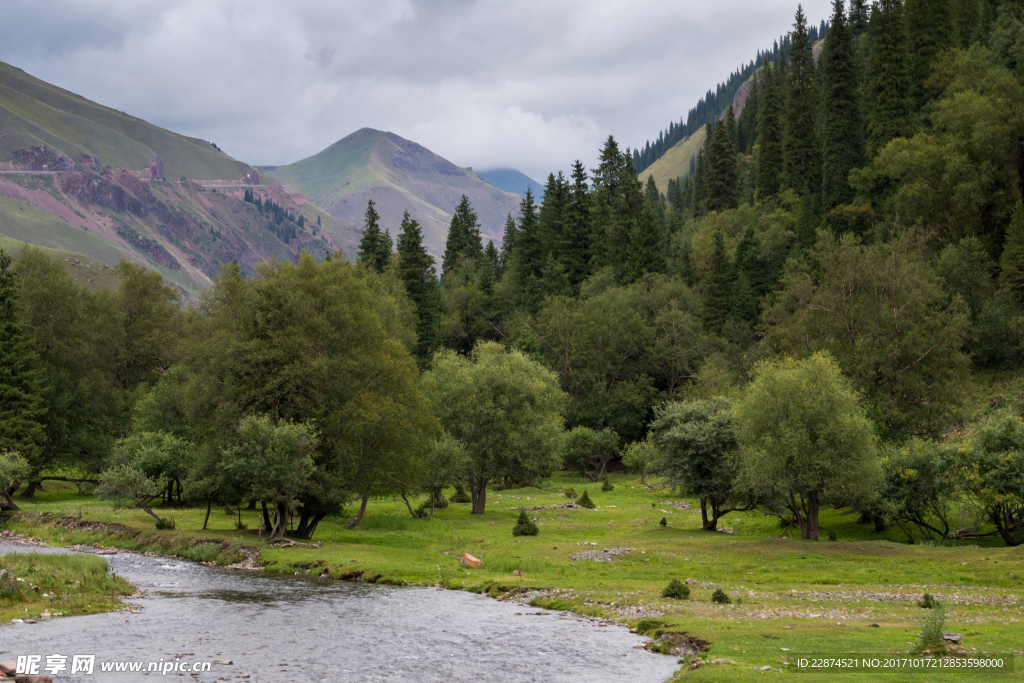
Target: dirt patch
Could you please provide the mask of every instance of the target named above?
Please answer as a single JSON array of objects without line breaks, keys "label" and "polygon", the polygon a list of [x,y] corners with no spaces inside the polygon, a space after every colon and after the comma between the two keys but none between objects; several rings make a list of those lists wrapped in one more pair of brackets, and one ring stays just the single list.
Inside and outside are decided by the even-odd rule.
[{"label": "dirt patch", "polygon": [[573,555],[571,559],[579,561],[607,562],[611,562],[614,557],[632,553],[635,549],[631,548],[606,548],[604,549],[584,552]]},{"label": "dirt patch", "polygon": [[694,656],[707,652],[711,644],[709,641],[693,636],[685,632],[660,632],[655,638],[647,643],[645,647],[648,651],[680,657]]}]

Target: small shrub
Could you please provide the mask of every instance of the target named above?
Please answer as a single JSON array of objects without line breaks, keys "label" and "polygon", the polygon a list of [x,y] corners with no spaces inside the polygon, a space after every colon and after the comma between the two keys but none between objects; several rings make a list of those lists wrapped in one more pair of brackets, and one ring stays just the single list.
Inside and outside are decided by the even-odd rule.
[{"label": "small shrub", "polygon": [[675,579],[673,579],[662,592],[662,596],[666,598],[679,599],[688,599],[690,592],[690,588],[686,584]]},{"label": "small shrub", "polygon": [[911,654],[918,654],[936,648],[945,648],[946,644],[943,635],[944,629],[945,609],[941,602],[933,600],[932,610],[922,621],[922,629],[919,635],[921,642],[911,650]]},{"label": "small shrub", "polygon": [[636,630],[641,633],[652,633],[665,626],[665,622],[661,619],[649,618],[641,618],[636,625]]},{"label": "small shrub", "polygon": [[721,588],[717,588],[712,595],[712,602],[718,604],[731,604],[731,599]]},{"label": "small shrub", "polygon": [[601,491],[610,491],[614,489],[614,485],[612,484],[608,475],[604,475],[602,478],[602,482]]},{"label": "small shrub", "polygon": [[567,488],[564,492],[565,497],[571,499],[576,499],[578,496],[577,492],[572,488]]},{"label": "small shrub", "polygon": [[247,529],[247,524],[239,519],[235,521],[235,528],[238,530],[243,530]]},{"label": "small shrub", "polygon": [[455,503],[468,503],[472,502],[471,496],[461,487],[457,487],[455,492],[450,499],[450,502]]},{"label": "small shrub", "polygon": [[167,517],[158,519],[155,525],[158,530],[174,530],[176,527],[173,517]]},{"label": "small shrub", "polygon": [[434,499],[433,504],[435,510],[440,509],[445,509],[449,506],[449,502],[447,498],[442,494],[438,494]]},{"label": "small shrub", "polygon": [[668,526],[667,518],[663,517],[660,521],[659,524],[664,528]]},{"label": "small shrub", "polygon": [[577,501],[577,505],[589,509],[593,509],[597,506],[593,502],[589,496],[588,492],[585,488],[584,491]]},{"label": "small shrub", "polygon": [[833,530],[829,530],[828,533],[828,540],[831,541],[837,541],[838,537],[835,531]]},{"label": "small shrub", "polygon": [[525,510],[522,510],[518,519],[517,523],[513,529],[513,536],[536,536],[539,532],[539,528],[529,518]]},{"label": "small shrub", "polygon": [[934,609],[938,603],[935,599],[931,594],[927,592],[923,594],[922,599],[918,602],[918,606],[925,609]]}]

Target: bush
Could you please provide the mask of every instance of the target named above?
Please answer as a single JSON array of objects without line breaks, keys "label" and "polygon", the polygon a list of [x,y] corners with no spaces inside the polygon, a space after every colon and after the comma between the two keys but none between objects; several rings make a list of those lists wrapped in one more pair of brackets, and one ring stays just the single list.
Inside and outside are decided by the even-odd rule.
[{"label": "bush", "polygon": [[576,499],[578,496],[577,492],[572,488],[567,488],[564,492],[565,497],[571,499]]},{"label": "bush", "polygon": [[457,487],[455,492],[450,499],[450,502],[455,503],[468,503],[472,502],[470,495],[461,487]]},{"label": "bush", "polygon": [[668,526],[667,518],[663,517],[660,521],[659,524],[664,528]]},{"label": "bush", "polygon": [[583,493],[579,498],[576,505],[589,509],[593,509],[597,506],[593,502],[589,496],[588,491],[585,489]]},{"label": "bush", "polygon": [[675,579],[674,578],[662,592],[662,596],[666,598],[679,599],[687,599],[690,594],[690,588],[686,584]]},{"label": "bush", "polygon": [[828,540],[831,541],[837,541],[838,539],[837,533],[833,530],[829,530],[828,533]]},{"label": "bush", "polygon": [[158,519],[155,525],[158,530],[174,530],[176,527],[173,517],[167,517]]},{"label": "bush", "polygon": [[933,609],[939,604],[931,594],[927,592],[923,594],[922,599],[918,602],[918,606],[925,609]]},{"label": "bush", "polygon": [[654,632],[665,626],[665,622],[661,619],[649,618],[642,618],[637,623],[635,628],[640,633],[645,633],[643,634]]},{"label": "bush", "polygon": [[944,627],[945,609],[941,602],[934,601],[932,610],[922,621],[922,629],[919,635],[921,642],[911,650],[911,654],[918,654],[934,648],[945,648],[946,644],[944,637]]},{"label": "bush", "polygon": [[602,482],[601,491],[610,491],[614,489],[614,485],[610,481],[609,475],[602,476]]},{"label": "bush", "polygon": [[235,521],[235,526],[237,530],[246,530],[247,528],[247,524],[239,519]]},{"label": "bush", "polygon": [[712,595],[712,602],[718,604],[731,604],[731,599],[721,588],[717,588]]},{"label": "bush", "polygon": [[525,510],[522,510],[515,526],[512,532],[513,536],[536,536],[539,532],[539,528],[529,518]]}]

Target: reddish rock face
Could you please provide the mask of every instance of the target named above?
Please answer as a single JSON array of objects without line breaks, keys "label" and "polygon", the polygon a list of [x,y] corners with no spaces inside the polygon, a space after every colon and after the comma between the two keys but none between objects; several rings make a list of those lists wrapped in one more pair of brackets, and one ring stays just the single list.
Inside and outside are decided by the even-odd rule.
[{"label": "reddish rock face", "polygon": [[241,184],[246,185],[259,185],[260,183],[259,174],[255,171],[251,171],[244,176],[240,181]]},{"label": "reddish rock face", "polygon": [[68,157],[44,146],[33,146],[28,149],[13,150],[14,160],[21,169],[27,171],[68,171],[77,170],[76,164]]},{"label": "reddish rock face", "polygon": [[150,178],[163,180],[165,179],[162,160],[158,157],[155,157],[151,162],[149,173],[150,171]]}]

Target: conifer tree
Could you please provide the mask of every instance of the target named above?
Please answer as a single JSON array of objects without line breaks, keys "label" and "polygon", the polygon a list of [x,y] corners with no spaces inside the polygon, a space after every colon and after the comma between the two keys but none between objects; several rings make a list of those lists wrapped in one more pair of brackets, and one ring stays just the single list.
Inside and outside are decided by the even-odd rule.
[{"label": "conifer tree", "polygon": [[[763,68],[755,72],[752,79],[751,88],[738,120],[738,144],[737,151],[745,155],[753,153],[753,148],[757,135],[757,124],[762,97],[764,70]],[[669,202],[673,199],[668,193]]]},{"label": "conifer tree", "polygon": [[473,210],[467,197],[463,195],[452,217],[446,241],[446,245],[442,263],[442,277],[446,277],[458,263],[460,257],[478,259],[483,253],[483,248],[477,215]]},{"label": "conifer tree", "polygon": [[665,246],[653,207],[649,202],[645,202],[640,217],[631,233],[627,253],[627,267],[625,279],[626,283],[636,281],[646,273],[651,272],[661,273],[666,270],[665,253]]},{"label": "conifer tree", "polygon": [[439,310],[439,297],[434,258],[427,252],[423,244],[421,228],[416,220],[412,219],[407,210],[403,217],[397,246],[399,274],[408,295],[416,307],[417,321],[416,330],[418,338],[414,353],[422,363],[428,361],[437,346],[437,329]]},{"label": "conifer tree", "polygon": [[756,296],[746,272],[740,270],[734,282],[730,310],[730,315],[733,319],[753,325],[758,319],[758,306]]},{"label": "conifer tree", "polygon": [[516,240],[516,259],[520,269],[520,273],[525,277],[531,275],[540,279],[545,262],[544,253],[544,246],[540,232],[540,224],[531,190],[527,188],[524,198],[520,205],[520,214],[517,221]]},{"label": "conifer tree", "polygon": [[816,193],[810,193],[801,198],[800,207],[795,228],[796,238],[793,246],[801,252],[811,249],[817,240],[817,232],[820,226],[821,221],[819,197]]},{"label": "conifer tree", "polygon": [[846,19],[843,0],[833,0],[833,14],[822,57],[822,79],[823,91],[822,124],[823,137],[822,204],[826,211],[851,201],[854,193],[848,181],[849,171],[862,165],[863,147],[858,59],[851,31]]},{"label": "conifer tree", "polygon": [[702,284],[703,294],[703,310],[702,317],[706,329],[720,335],[723,325],[729,316],[732,306],[732,297],[734,277],[732,265],[729,261],[721,232],[716,232],[714,239],[714,248],[711,259],[710,270],[705,276]]},{"label": "conifer tree", "polygon": [[38,473],[45,435],[44,420],[45,415],[43,373],[41,364],[18,308],[18,286],[11,268],[12,260],[0,247],[0,451],[15,451],[29,462],[34,474]]},{"label": "conifer tree", "polygon": [[1005,245],[1000,260],[1000,271],[999,280],[1001,287],[1012,290],[1019,296],[1024,295],[1024,205],[1019,199],[1014,208],[1010,223],[1007,229]]},{"label": "conifer tree", "polygon": [[386,248],[389,255],[391,250],[390,238],[389,236],[386,245],[379,226],[379,217],[372,199],[369,199],[366,209],[363,234],[359,243],[358,262],[362,263],[379,273],[383,272],[387,262],[383,256]]},{"label": "conifer tree", "polygon": [[787,90],[784,108],[783,167],[783,185],[800,193],[818,192],[821,170],[816,124],[817,100],[817,86],[815,65],[802,6],[798,6],[794,26],[791,36],[790,64],[787,70]]},{"label": "conifer tree", "polygon": [[574,163],[571,178],[572,183],[568,201],[562,247],[560,251],[562,258],[562,266],[569,286],[574,294],[578,292],[579,285],[591,274],[592,239],[590,195],[586,171],[581,162],[578,160]]},{"label": "conifer tree", "polygon": [[757,147],[755,151],[757,186],[756,196],[760,200],[766,200],[776,195],[780,188],[783,158],[782,143],[783,132],[782,119],[782,107],[779,88],[779,67],[770,62],[763,67],[761,104],[759,109]]},{"label": "conifer tree", "polygon": [[931,75],[935,57],[943,50],[953,45],[953,27],[950,9],[950,0],[906,0],[905,9],[908,44],[908,75],[910,96],[915,109],[920,109],[929,97],[925,83]]},{"label": "conifer tree", "polygon": [[658,189],[653,177],[649,175],[645,189],[645,201],[654,209],[659,229],[664,230],[665,226],[665,203],[663,198]]},{"label": "conifer tree", "polygon": [[498,250],[494,245],[493,240],[489,240],[484,252],[485,259],[490,263],[491,269],[495,277],[499,274],[500,268],[500,255]]},{"label": "conifer tree", "polygon": [[539,210],[538,220],[542,251],[542,259],[546,261],[548,255],[553,255],[556,259],[560,256],[559,251],[562,245],[562,241],[567,201],[567,185],[563,175],[560,171],[557,175],[549,173],[542,204]]},{"label": "conifer tree", "polygon": [[499,276],[504,273],[510,262],[513,254],[517,231],[516,221],[509,212],[507,217],[503,233],[503,239],[499,259],[499,266],[497,273]]},{"label": "conifer tree", "polygon": [[715,128],[708,148],[707,211],[720,211],[737,207],[739,183],[736,153],[729,136],[728,115],[726,120],[720,121]]},{"label": "conifer tree", "polygon": [[864,0],[851,0],[848,25],[854,36],[856,36],[866,31],[869,26],[869,20],[868,3]]},{"label": "conifer tree", "polygon": [[894,138],[906,135],[909,127],[910,101],[907,93],[908,89],[906,35],[901,0],[880,0],[872,18],[872,47],[868,60],[864,99],[865,103],[867,142],[867,153],[872,155]]}]

